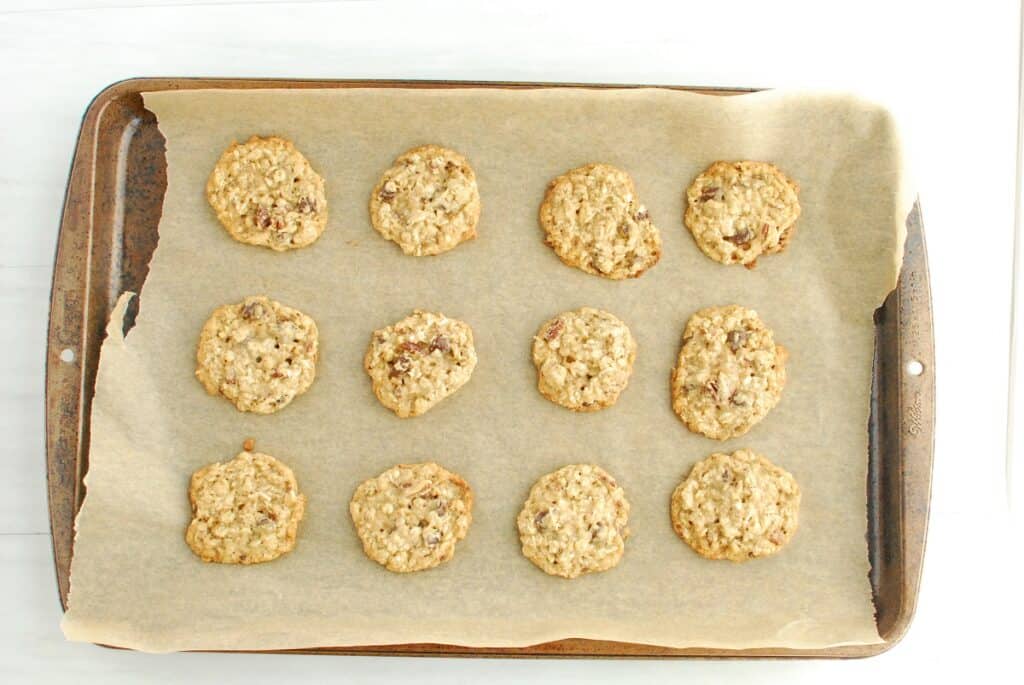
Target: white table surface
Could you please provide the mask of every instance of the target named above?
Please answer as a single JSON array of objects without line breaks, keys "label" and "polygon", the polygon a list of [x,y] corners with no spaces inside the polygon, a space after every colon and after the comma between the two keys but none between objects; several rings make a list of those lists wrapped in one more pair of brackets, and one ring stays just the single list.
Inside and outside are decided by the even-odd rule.
[{"label": "white table surface", "polygon": [[[658,8],[638,2],[569,6],[551,2],[465,5],[364,2],[316,3],[155,2],[86,0],[0,0],[0,403],[0,578],[0,682],[261,682],[337,677],[378,682],[517,682],[525,679],[576,682],[680,681],[685,678],[810,682],[1002,672],[1009,679],[1019,663],[1010,630],[1019,630],[1022,531],[1010,525],[1004,476],[1017,94],[1019,9],[1016,3],[844,2],[671,3]],[[908,154],[922,197],[933,284],[938,376],[937,428],[931,527],[917,618],[904,642],[885,655],[860,661],[588,661],[298,657],[196,654],[152,656],[65,642],[60,630],[45,497],[43,374],[52,261],[70,160],[82,113],[93,95],[110,82],[127,77],[184,75],[582,81],[826,88],[856,91],[886,103],[904,123]]]}]

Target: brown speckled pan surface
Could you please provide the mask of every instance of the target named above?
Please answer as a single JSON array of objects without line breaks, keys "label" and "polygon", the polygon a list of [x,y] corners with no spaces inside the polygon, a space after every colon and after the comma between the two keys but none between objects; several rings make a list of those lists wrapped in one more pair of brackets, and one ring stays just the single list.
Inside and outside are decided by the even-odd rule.
[{"label": "brown speckled pan surface", "polygon": [[[70,173],[54,269],[47,349],[46,396],[46,445],[49,505],[59,599],[66,608],[75,516],[84,496],[83,476],[88,465],[90,407],[104,328],[120,292],[142,288],[158,238],[157,231],[166,183],[165,145],[153,114],[143,109],[142,91],[208,88],[343,88],[350,87],[459,88],[463,87],[540,88],[567,84],[191,79],[135,79],[112,84],[95,98],[85,113]],[[934,357],[929,279],[920,207],[916,204],[907,219],[907,243],[899,284],[876,313],[876,338],[870,426],[869,475],[866,485],[871,583],[881,644],[809,650],[768,649],[730,650],[704,648],[674,649],[630,643],[569,639],[522,648],[471,648],[432,644],[414,644],[293,650],[302,653],[466,656],[707,657],[861,657],[881,653],[900,640],[909,626],[916,604],[927,528],[931,478],[934,417]],[[682,88],[724,96],[746,92],[742,89]],[[923,364],[923,374],[914,377],[905,370],[912,359]],[[126,327],[133,323],[137,298],[126,320]]]}]

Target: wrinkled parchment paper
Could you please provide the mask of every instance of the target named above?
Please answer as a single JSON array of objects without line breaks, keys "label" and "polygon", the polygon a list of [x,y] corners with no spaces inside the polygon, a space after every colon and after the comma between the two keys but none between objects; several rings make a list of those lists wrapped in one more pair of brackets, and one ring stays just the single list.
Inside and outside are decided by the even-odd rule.
[{"label": "wrinkled parchment paper", "polygon": [[[813,647],[878,641],[871,602],[865,537],[868,403],[875,309],[895,285],[908,200],[893,123],[884,110],[844,96],[781,93],[720,97],[656,90],[342,90],[161,92],[144,96],[167,140],[168,184],[159,239],[134,329],[122,339],[119,308],[103,348],[94,402],[86,500],[77,521],[70,604],[62,625],[67,637],[145,650],[258,649],[421,642],[517,647],[572,636],[682,647]],[[745,436],[721,444],[690,433],[671,411],[668,382],[687,317],[700,307],[736,302],[756,309],[789,350],[788,383],[779,406]],[[744,447],[763,453],[795,475],[804,490],[799,532],[781,555],[742,564],[701,559],[674,535],[668,519],[669,494],[696,461],[714,452]],[[313,315],[321,332],[321,360],[312,389],[275,416],[242,415],[228,401],[207,395],[193,376],[196,337],[213,308],[263,293]],[[182,537],[190,518],[186,484],[195,468],[235,456],[245,438],[292,466],[309,503],[295,552],[272,563],[248,567],[205,564],[193,556]],[[254,133],[291,138],[327,181],[330,217],[328,229],[314,246],[284,254],[236,243],[220,228],[203,195],[207,175],[225,146]],[[418,574],[391,574],[363,556],[346,508],[356,484],[395,463],[436,459],[468,480],[477,495],[472,528],[450,564]],[[548,180],[568,169],[595,160],[628,169],[665,242],[662,262],[636,281],[610,282],[563,265],[543,243],[536,216]],[[631,504],[631,536],[618,568],[571,581],[545,575],[521,555],[514,520],[534,479],[566,463],[600,463],[620,481]],[[755,271],[718,264],[701,255],[682,223],[684,187],[711,161],[747,158],[771,160],[800,182],[803,213],[788,251],[762,259]],[[465,153],[477,172],[483,207],[478,239],[439,257],[409,258],[371,229],[367,198],[380,173],[407,147],[436,142]],[[402,420],[377,404],[360,364],[371,332],[419,307],[465,319],[474,329],[480,363],[467,386],[422,417]],[[536,327],[556,313],[585,305],[607,309],[628,322],[640,346],[632,380],[614,408],[577,415],[540,397],[529,352]]]}]

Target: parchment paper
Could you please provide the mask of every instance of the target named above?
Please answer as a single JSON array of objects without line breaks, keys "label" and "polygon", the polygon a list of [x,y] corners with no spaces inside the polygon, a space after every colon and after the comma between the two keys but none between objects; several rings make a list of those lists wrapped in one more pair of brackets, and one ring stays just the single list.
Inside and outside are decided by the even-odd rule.
[{"label": "parchment paper", "polygon": [[[866,515],[867,426],[874,310],[895,285],[909,203],[893,123],[881,108],[839,95],[773,93],[724,98],[658,90],[354,90],[161,92],[144,96],[167,140],[168,184],[159,239],[134,329],[123,340],[118,309],[102,352],[94,402],[86,499],[77,521],[70,604],[62,625],[67,637],[146,650],[265,649],[420,642],[483,646],[522,646],[565,637],[609,639],[678,647],[813,647],[878,641],[868,578]],[[688,432],[670,407],[669,380],[685,322],[698,307],[736,302],[756,309],[790,352],[788,383],[779,406],[745,436],[721,444]],[[790,546],[775,557],[739,564],[703,560],[674,535],[668,519],[669,494],[698,459],[742,447],[754,448],[793,473],[804,490],[799,529]],[[321,332],[321,359],[312,389],[275,416],[242,415],[226,400],[207,395],[193,376],[197,334],[213,308],[263,293],[314,316]],[[275,562],[248,567],[205,564],[192,555],[182,537],[190,518],[186,484],[195,468],[235,456],[245,438],[292,466],[309,503],[296,550]],[[256,134],[290,137],[327,181],[330,226],[314,246],[285,254],[235,243],[219,225],[204,198],[205,178],[226,145]],[[477,494],[473,525],[450,564],[418,574],[391,574],[363,555],[346,509],[355,485],[397,462],[436,460],[465,477]],[[662,262],[636,281],[611,282],[564,266],[543,243],[536,216],[548,180],[570,168],[596,160],[628,169],[665,242]],[[633,508],[625,557],[614,570],[569,581],[545,575],[521,555],[514,519],[533,481],[550,470],[578,461],[601,463],[620,481]],[[720,265],[703,256],[682,224],[684,187],[712,160],[771,159],[800,183],[803,213],[788,251],[762,259],[755,271]],[[432,141],[464,153],[476,168],[483,205],[478,239],[439,257],[410,258],[373,231],[367,214],[368,195],[381,172],[405,149]],[[400,420],[377,403],[360,364],[371,332],[418,307],[442,311],[472,324],[480,362],[466,387],[422,417]],[[539,396],[530,356],[531,336],[550,315],[585,304],[607,309],[627,321],[640,345],[632,381],[615,406],[594,414],[573,414]]]}]

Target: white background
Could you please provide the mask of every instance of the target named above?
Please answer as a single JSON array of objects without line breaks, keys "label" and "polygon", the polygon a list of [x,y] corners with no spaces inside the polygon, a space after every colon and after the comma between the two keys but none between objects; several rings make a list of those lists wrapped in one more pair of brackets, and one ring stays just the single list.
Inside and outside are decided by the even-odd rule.
[{"label": "white background", "polygon": [[[565,4],[552,2],[475,4],[354,2],[125,2],[94,0],[0,0],[0,436],[0,682],[280,682],[318,678],[428,683],[541,680],[607,682],[703,679],[809,682],[984,674],[1017,678],[1022,532],[1010,526],[1004,477],[1017,101],[1019,9],[1017,2],[751,2]],[[65,185],[81,115],[94,93],[124,77],[185,75],[566,81],[827,88],[859,92],[887,104],[903,123],[908,153],[920,189],[931,264],[938,368],[938,404],[931,528],[917,619],[905,640],[886,655],[860,661],[626,661],[470,660],[187,654],[152,656],[65,642],[58,628],[60,613],[53,573],[45,495],[43,375],[50,278]]]}]

